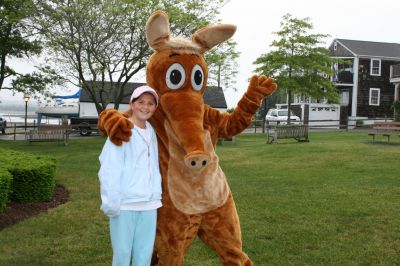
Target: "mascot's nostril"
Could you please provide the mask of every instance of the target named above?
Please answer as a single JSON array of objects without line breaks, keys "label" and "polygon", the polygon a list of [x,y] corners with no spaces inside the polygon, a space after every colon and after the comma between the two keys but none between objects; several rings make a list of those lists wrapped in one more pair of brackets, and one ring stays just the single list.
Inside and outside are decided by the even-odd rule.
[{"label": "mascot's nostril", "polygon": [[203,153],[197,152],[193,154],[188,154],[184,159],[184,163],[186,167],[188,167],[191,171],[194,170],[200,170],[207,167],[208,163],[210,159],[209,155]]}]

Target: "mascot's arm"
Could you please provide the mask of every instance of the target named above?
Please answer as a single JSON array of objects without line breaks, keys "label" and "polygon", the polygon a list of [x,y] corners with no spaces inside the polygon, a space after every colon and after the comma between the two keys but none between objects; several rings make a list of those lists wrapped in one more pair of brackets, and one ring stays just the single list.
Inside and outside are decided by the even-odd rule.
[{"label": "mascot's arm", "polygon": [[133,124],[128,118],[130,115],[130,110],[123,113],[121,113],[114,109],[106,109],[100,113],[98,123],[98,128],[106,135],[107,135],[114,144],[120,146],[123,141],[128,141],[132,133],[131,130],[133,128]]},{"label": "mascot's arm", "polygon": [[248,89],[239,102],[235,110],[231,114],[227,113],[222,113],[217,110],[210,107],[205,109],[205,123],[210,124],[213,129],[217,126],[218,134],[217,132],[218,137],[229,137],[240,133],[250,125],[253,116],[261,104],[262,99],[272,94],[276,90],[277,86],[272,79],[265,76],[252,76]]}]

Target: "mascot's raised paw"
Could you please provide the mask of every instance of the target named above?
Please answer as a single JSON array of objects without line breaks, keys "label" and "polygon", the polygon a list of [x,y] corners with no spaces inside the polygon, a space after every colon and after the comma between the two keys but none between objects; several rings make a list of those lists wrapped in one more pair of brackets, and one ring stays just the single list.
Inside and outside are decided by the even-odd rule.
[{"label": "mascot's raised paw", "polygon": [[132,134],[131,130],[133,127],[133,123],[125,116],[114,109],[107,109],[100,113],[98,123],[98,128],[106,135],[107,135],[114,144],[120,146],[123,141],[128,141]]},{"label": "mascot's raised paw", "polygon": [[254,75],[251,79],[250,82],[246,95],[248,98],[254,102],[259,103],[261,100],[270,95],[276,90],[277,86],[273,79],[267,77],[263,75],[259,76]]}]

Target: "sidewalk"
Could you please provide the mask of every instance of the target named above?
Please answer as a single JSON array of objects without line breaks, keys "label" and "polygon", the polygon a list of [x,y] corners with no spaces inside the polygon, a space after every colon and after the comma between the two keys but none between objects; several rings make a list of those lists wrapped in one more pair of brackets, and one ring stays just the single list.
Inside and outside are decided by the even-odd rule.
[{"label": "sidewalk", "polygon": [[[7,135],[0,134],[0,140],[3,140],[14,141],[14,134],[5,134]],[[16,134],[15,136],[15,140],[25,140],[25,135],[23,134]]]},{"label": "sidewalk", "polygon": [[[86,139],[96,137],[100,135],[99,133],[93,133],[89,136],[81,136],[78,132],[74,132],[69,134],[69,139]],[[14,141],[14,134],[10,134],[10,133],[4,135],[0,133],[0,140],[10,141]],[[15,140],[17,141],[26,140],[25,135],[22,131],[21,133],[15,134]]]}]

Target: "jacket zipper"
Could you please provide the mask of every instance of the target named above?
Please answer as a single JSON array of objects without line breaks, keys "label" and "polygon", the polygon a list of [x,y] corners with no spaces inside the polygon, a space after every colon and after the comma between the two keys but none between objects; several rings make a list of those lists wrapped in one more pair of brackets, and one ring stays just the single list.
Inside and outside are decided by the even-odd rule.
[{"label": "jacket zipper", "polygon": [[[139,135],[145,143],[147,147],[148,163],[149,182],[149,184],[152,188],[152,175],[150,163],[150,145],[152,141],[152,136],[153,138],[152,134],[151,134],[150,139],[150,143],[148,143],[144,137],[144,135],[143,137],[139,130],[137,130],[137,131]],[[152,133],[150,132],[149,130],[149,133]]]}]

